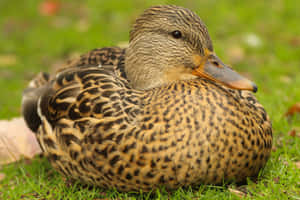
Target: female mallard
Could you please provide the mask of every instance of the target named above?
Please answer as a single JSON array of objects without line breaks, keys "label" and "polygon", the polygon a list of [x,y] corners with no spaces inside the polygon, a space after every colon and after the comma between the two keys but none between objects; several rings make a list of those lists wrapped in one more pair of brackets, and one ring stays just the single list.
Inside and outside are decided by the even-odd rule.
[{"label": "female mallard", "polygon": [[114,187],[121,191],[140,190],[146,191],[161,186],[168,188],[176,188],[181,186],[201,184],[215,184],[233,180],[240,182],[257,175],[268,159],[272,144],[272,133],[271,124],[265,111],[252,94],[246,90],[257,91],[256,86],[224,64],[213,52],[213,47],[205,25],[196,14],[187,9],[175,6],[157,6],[148,9],[137,19],[130,34],[130,43],[128,49],[112,48],[96,49],[69,64],[52,77],[42,74],[31,82],[23,97],[23,113],[28,125],[36,134],[44,153],[48,157],[54,168],[66,176],[88,183],[107,188]]}]

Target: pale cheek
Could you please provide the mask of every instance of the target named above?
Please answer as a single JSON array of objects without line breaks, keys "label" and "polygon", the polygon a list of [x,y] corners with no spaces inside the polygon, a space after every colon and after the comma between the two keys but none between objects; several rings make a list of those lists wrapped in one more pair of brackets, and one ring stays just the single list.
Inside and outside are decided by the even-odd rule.
[{"label": "pale cheek", "polygon": [[164,73],[164,80],[167,84],[167,82],[172,82],[180,80],[189,80],[197,78],[198,77],[192,74],[192,69],[191,69],[184,67],[174,67],[173,69],[169,70]]},{"label": "pale cheek", "polygon": [[192,74],[182,74],[180,78],[180,80],[190,80],[198,78],[198,77]]},{"label": "pale cheek", "polygon": [[171,74],[164,76],[167,77],[163,80],[165,80],[165,83],[174,82],[181,80],[190,80],[195,79],[198,77],[196,76],[191,74],[185,73],[178,73],[176,74]]}]

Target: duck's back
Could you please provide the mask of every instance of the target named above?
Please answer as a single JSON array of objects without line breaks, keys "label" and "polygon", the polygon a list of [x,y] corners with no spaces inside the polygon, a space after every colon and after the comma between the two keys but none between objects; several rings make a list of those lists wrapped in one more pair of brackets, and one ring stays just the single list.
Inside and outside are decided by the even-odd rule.
[{"label": "duck's back", "polygon": [[[143,92],[131,89],[126,79],[123,60],[124,50],[120,49],[112,49],[119,53],[105,54],[104,58],[99,59],[99,55],[87,54],[61,71],[44,85],[37,102],[40,124],[37,131],[37,136],[44,152],[48,157],[54,167],[66,176],[103,187],[115,187],[120,190],[126,191],[133,190],[150,190],[160,185],[170,188],[191,184],[208,183],[218,183],[229,180],[244,181],[247,177],[256,176],[267,160],[272,144],[272,134],[271,125],[265,111],[252,94],[247,92],[228,89],[210,81],[203,79],[177,82],[155,89]],[[103,66],[107,64],[112,66]]]}]

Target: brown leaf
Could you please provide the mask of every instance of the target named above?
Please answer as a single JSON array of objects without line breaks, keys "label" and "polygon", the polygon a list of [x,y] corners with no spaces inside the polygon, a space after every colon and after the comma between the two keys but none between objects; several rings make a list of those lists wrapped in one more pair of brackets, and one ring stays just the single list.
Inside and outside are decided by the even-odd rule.
[{"label": "brown leaf", "polygon": [[285,116],[290,116],[294,115],[298,113],[300,113],[300,102],[298,102],[296,103],[288,109],[288,110],[285,114]]},{"label": "brown leaf", "polygon": [[298,169],[300,169],[300,161],[297,161],[295,164]]},{"label": "brown leaf", "polygon": [[33,199],[33,197],[37,198],[41,200],[45,200],[38,197],[40,197],[38,193],[34,192],[30,192],[32,193],[23,194],[21,195],[21,199]]},{"label": "brown leaf", "polygon": [[44,1],[40,3],[39,7],[39,11],[41,15],[47,16],[51,16],[56,15],[61,7],[60,2],[57,0],[44,0]]},{"label": "brown leaf", "polygon": [[23,119],[24,118],[15,118],[11,120],[0,120],[0,164],[6,164],[17,161],[23,157],[30,159],[35,155],[41,153],[41,150],[33,132],[27,127]]},{"label": "brown leaf", "polygon": [[290,130],[288,134],[293,137],[297,136],[296,135],[296,131],[297,130],[293,129],[291,131]]},{"label": "brown leaf", "polygon": [[294,47],[299,47],[300,45],[300,37],[294,37],[289,40],[289,44]]},{"label": "brown leaf", "polygon": [[295,127],[297,128],[294,128],[288,132],[288,136],[289,135],[292,137],[300,137],[299,127]]},{"label": "brown leaf", "polygon": [[280,179],[280,177],[278,176],[274,178],[273,177],[273,181],[277,184],[279,183]]},{"label": "brown leaf", "polygon": [[276,147],[282,147],[283,145],[283,137],[281,136],[277,138],[276,143]]},{"label": "brown leaf", "polygon": [[248,196],[247,195],[247,194],[237,189],[229,188],[228,189],[229,191],[234,194],[241,198],[244,197]]},{"label": "brown leaf", "polygon": [[277,147],[276,146],[272,146],[272,152],[276,152],[277,151]]}]

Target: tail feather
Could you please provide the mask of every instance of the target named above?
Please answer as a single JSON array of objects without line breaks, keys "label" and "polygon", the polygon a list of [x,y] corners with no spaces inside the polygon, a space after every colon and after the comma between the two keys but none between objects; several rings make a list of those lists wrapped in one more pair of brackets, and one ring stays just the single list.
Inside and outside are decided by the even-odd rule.
[{"label": "tail feather", "polygon": [[40,98],[46,91],[48,87],[47,88],[47,84],[49,81],[49,75],[45,73],[40,73],[29,83],[29,87],[28,88],[24,90],[22,100],[22,113],[25,121],[28,126],[33,132],[37,132],[38,129],[41,123],[41,120],[38,114],[38,102]]}]

